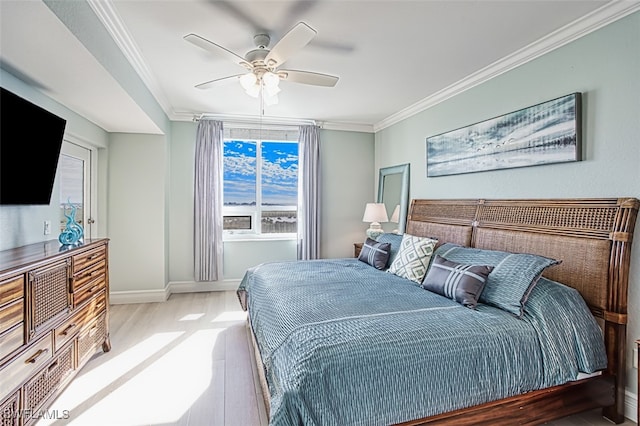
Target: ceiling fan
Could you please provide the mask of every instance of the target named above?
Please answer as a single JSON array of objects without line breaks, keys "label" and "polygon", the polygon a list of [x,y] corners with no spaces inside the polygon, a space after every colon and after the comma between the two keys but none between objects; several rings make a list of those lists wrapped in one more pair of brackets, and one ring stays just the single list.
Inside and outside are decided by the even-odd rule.
[{"label": "ceiling fan", "polygon": [[207,89],[227,80],[237,79],[248,94],[255,97],[264,92],[266,102],[277,103],[276,95],[280,90],[278,86],[280,80],[317,86],[334,87],[340,77],[331,75],[307,71],[284,69],[280,68],[291,56],[304,47],[313,39],[317,32],[304,22],[299,22],[288,32],[269,50],[269,45],[271,41],[269,34],[258,34],[253,37],[256,48],[250,51],[243,57],[205,38],[193,33],[184,36],[185,40],[199,47],[217,54],[223,54],[229,59],[240,66],[245,68],[248,72],[228,76],[201,83],[194,87],[201,89]]}]

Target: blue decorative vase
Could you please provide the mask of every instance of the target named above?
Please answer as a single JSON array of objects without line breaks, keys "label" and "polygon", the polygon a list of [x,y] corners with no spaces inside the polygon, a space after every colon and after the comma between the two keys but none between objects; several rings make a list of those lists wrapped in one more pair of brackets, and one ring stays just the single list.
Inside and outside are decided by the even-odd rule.
[{"label": "blue decorative vase", "polygon": [[[75,217],[76,212],[77,208],[74,204],[69,203],[65,205],[64,215],[67,219],[66,227],[60,234],[58,239],[61,244],[66,247],[73,246],[77,246],[83,244],[83,228],[76,222]],[[67,214],[67,206],[69,206],[70,210],[69,214]]]}]

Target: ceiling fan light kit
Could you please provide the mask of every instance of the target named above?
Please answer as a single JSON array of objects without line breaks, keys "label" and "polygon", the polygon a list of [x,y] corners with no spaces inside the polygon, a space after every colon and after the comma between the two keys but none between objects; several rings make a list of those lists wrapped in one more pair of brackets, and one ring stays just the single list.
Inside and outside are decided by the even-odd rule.
[{"label": "ceiling fan light kit", "polygon": [[269,34],[257,34],[253,38],[256,48],[248,52],[244,58],[231,51],[196,34],[187,34],[184,39],[199,47],[217,54],[224,54],[235,63],[250,71],[244,74],[227,76],[196,85],[199,89],[207,89],[214,86],[219,82],[230,79],[238,79],[240,84],[247,94],[256,98],[262,93],[266,105],[272,105],[278,102],[277,94],[281,91],[279,84],[280,80],[303,84],[328,87],[335,86],[339,78],[331,75],[305,71],[277,69],[291,56],[308,44],[316,34],[316,31],[304,22],[300,22],[279,40],[271,51],[268,47],[271,41]]}]

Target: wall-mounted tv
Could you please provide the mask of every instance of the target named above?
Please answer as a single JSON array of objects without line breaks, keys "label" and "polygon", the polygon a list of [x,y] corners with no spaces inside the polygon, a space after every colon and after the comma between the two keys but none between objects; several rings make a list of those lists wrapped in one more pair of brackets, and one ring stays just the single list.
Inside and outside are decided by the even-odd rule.
[{"label": "wall-mounted tv", "polygon": [[66,120],[28,101],[4,88],[0,88],[0,205],[49,205],[50,201],[66,124]]}]

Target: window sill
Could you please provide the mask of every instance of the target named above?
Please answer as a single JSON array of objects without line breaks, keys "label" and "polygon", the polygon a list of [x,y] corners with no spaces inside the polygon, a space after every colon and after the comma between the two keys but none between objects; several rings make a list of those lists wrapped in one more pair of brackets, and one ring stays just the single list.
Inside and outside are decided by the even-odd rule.
[{"label": "window sill", "polygon": [[258,242],[273,241],[293,241],[297,240],[297,236],[292,234],[276,235],[271,234],[269,235],[243,234],[227,234],[223,236],[223,242]]}]

